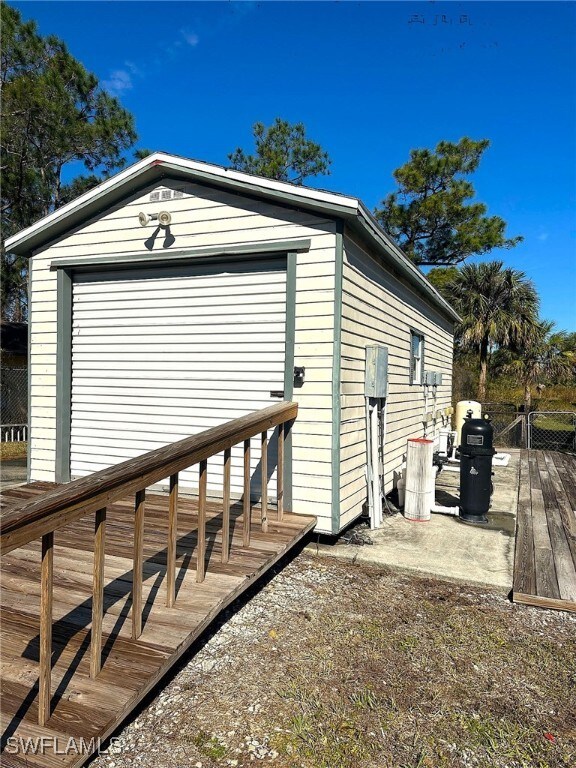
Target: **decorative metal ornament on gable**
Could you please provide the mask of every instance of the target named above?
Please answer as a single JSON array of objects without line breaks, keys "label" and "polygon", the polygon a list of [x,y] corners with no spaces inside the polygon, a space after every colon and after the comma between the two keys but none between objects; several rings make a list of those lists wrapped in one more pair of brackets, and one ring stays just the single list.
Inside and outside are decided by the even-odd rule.
[{"label": "decorative metal ornament on gable", "polygon": [[493,438],[494,430],[488,418],[473,418],[471,409],[461,429],[460,460],[460,519],[468,523],[481,524],[488,523],[487,515],[490,505],[490,501],[493,489],[492,480],[492,458],[496,452],[493,446]]}]

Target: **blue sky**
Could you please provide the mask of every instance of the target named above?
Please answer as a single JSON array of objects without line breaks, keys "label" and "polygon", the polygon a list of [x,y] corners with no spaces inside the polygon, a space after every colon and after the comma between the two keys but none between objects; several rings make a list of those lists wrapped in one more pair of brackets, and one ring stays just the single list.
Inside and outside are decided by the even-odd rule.
[{"label": "blue sky", "polygon": [[372,209],[394,186],[392,171],[407,160],[411,147],[434,147],[440,139],[487,138],[492,142],[473,181],[479,198],[508,222],[508,235],[524,235],[525,241],[512,251],[493,251],[489,258],[501,258],[533,279],[541,295],[541,315],[567,330],[576,330],[576,4],[565,2],[162,2],[52,2],[13,2],[25,19],[35,19],[42,34],[53,33],[65,40],[72,53],[112,89],[135,116],[141,146],[222,164],[237,146],[252,149],[251,125],[258,120],[270,125],[276,116],[305,123],[309,136],[323,145],[332,158],[331,175],[308,181],[311,185],[358,196]]}]

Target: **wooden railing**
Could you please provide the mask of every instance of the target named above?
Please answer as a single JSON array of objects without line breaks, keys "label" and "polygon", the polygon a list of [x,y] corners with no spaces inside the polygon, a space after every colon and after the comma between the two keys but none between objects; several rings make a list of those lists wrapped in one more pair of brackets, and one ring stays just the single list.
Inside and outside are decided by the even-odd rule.
[{"label": "wooden railing", "polygon": [[284,505],[284,453],[286,436],[297,415],[298,404],[285,402],[256,412],[59,487],[7,513],[2,520],[0,535],[0,555],[42,538],[40,614],[39,705],[39,724],[44,725],[50,716],[51,684],[53,566],[54,531],[94,512],[95,518],[90,675],[95,678],[101,670],[104,569],[107,507],[120,499],[135,495],[132,591],[132,638],[137,641],[142,631],[142,606],[144,523],[146,488],[169,477],[169,491],[166,594],[167,607],[173,607],[175,602],[176,556],[179,472],[199,464],[197,558],[196,581],[203,582],[205,575],[208,459],[223,452],[222,535],[222,562],[229,562],[231,447],[243,442],[243,547],[250,546],[251,503],[250,496],[250,457],[251,437],[261,436],[261,525],[264,532],[268,529],[268,478],[267,465],[268,431],[278,426],[277,485],[277,518],[282,520]]}]

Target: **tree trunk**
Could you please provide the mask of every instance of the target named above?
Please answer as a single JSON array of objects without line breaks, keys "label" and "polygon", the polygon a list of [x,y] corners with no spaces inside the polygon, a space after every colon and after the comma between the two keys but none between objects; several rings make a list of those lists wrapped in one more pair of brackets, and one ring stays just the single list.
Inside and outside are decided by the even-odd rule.
[{"label": "tree trunk", "polygon": [[480,374],[478,388],[478,401],[483,404],[486,400],[487,373],[488,355],[488,339],[486,338],[482,340],[480,347]]},{"label": "tree trunk", "polygon": [[530,383],[525,383],[524,390],[524,403],[525,413],[529,413],[531,406],[531,388]]}]

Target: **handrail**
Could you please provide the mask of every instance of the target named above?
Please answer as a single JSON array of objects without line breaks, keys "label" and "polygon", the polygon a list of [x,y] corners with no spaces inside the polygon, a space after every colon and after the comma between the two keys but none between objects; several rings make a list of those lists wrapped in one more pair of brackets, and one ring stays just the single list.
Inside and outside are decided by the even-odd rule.
[{"label": "handrail", "polygon": [[284,505],[283,477],[285,441],[292,422],[297,418],[297,403],[283,402],[255,412],[74,481],[10,510],[0,522],[0,553],[5,554],[41,537],[41,570],[38,721],[43,727],[51,715],[51,698],[54,536],[55,530],[95,512],[91,639],[90,646],[90,677],[98,677],[102,661],[102,622],[104,610],[104,575],[107,509],[113,502],[135,494],[132,583],[132,638],[136,642],[142,633],[144,542],[144,522],[147,487],[163,479],[170,479],[166,575],[166,606],[174,607],[179,472],[193,465],[199,464],[199,483],[196,555],[196,582],[203,583],[206,570],[207,459],[222,453],[224,462],[222,510],[222,563],[228,563],[230,553],[230,467],[232,446],[243,442],[243,547],[250,547],[251,504],[250,499],[250,439],[260,433],[262,456],[261,528],[266,533],[268,524],[268,488],[267,465],[268,429],[278,426],[277,483],[277,520],[282,521]]},{"label": "handrail", "polygon": [[76,480],[10,510],[2,519],[0,525],[0,554],[5,554],[90,513],[95,512],[122,498],[203,461],[239,443],[280,424],[296,419],[298,408],[296,403],[282,402],[231,421],[203,432]]}]

